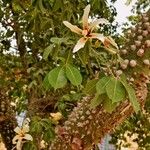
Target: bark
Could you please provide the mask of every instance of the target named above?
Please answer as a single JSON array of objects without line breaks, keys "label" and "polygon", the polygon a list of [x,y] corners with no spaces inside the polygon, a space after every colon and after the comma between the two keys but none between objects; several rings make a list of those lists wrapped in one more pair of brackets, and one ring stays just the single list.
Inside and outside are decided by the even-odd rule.
[{"label": "bark", "polygon": [[14,128],[15,128],[17,124],[15,116],[15,112],[13,110],[12,106],[10,105],[10,101],[9,97],[8,97],[4,94],[6,93],[5,91],[0,89],[0,133],[7,149],[10,150],[15,146],[12,144],[12,140],[15,135]]}]

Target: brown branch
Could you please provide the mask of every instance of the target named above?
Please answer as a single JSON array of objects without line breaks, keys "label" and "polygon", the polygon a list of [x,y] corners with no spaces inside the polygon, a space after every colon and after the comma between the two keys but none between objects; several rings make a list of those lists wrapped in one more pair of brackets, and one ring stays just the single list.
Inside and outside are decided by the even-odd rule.
[{"label": "brown branch", "polygon": [[10,3],[9,7],[13,15],[13,19],[14,18],[12,22],[13,22],[13,26],[11,26],[13,29],[15,33],[16,42],[17,44],[17,48],[19,52],[21,61],[22,63],[22,67],[23,65],[24,69],[27,69],[27,65],[26,54],[27,50],[26,49],[26,45],[24,40],[23,37],[24,36],[21,27],[20,29],[20,25],[18,21],[19,19],[19,14],[15,13],[14,9],[13,11],[12,3]]}]

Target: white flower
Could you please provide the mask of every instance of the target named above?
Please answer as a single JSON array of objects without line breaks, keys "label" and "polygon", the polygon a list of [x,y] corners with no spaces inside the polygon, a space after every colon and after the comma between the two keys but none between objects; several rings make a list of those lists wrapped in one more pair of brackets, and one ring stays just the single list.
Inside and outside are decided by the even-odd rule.
[{"label": "white flower", "polygon": [[17,127],[13,130],[18,134],[13,138],[12,143],[15,144],[16,144],[16,148],[17,150],[21,150],[22,149],[23,141],[24,140],[28,140],[32,141],[33,139],[31,135],[26,133],[29,132],[29,125],[28,124],[24,124],[22,128]]},{"label": "white flower", "polygon": [[79,39],[73,50],[73,53],[77,52],[79,49],[83,48],[88,39],[92,39],[94,38],[100,40],[102,42],[104,42],[105,38],[102,34],[96,33],[92,33],[92,32],[97,25],[102,24],[108,24],[108,21],[105,19],[101,18],[96,20],[91,23],[88,22],[88,18],[90,10],[90,5],[87,5],[84,10],[84,13],[82,19],[83,29],[78,28],[77,26],[73,25],[67,21],[63,21],[64,25],[70,29],[71,31],[83,36],[83,37]]}]

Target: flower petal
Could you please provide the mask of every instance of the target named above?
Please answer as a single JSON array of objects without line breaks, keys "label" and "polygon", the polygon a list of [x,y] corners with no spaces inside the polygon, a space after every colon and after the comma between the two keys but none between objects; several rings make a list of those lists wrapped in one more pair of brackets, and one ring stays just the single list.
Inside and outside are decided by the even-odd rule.
[{"label": "flower petal", "polygon": [[77,52],[79,49],[83,48],[87,40],[87,39],[83,37],[79,39],[73,50],[73,53]]},{"label": "flower petal", "polygon": [[101,41],[102,42],[104,42],[105,38],[102,34],[96,33],[91,33],[90,36],[90,38],[95,38]]},{"label": "flower petal", "polygon": [[22,148],[22,140],[18,140],[16,147],[17,150],[21,150]]},{"label": "flower petal", "polygon": [[15,144],[17,143],[17,140],[21,139],[20,135],[16,135],[12,140],[12,143]]},{"label": "flower petal", "polygon": [[33,139],[31,135],[29,134],[24,134],[26,135],[22,138],[28,140],[33,141]]},{"label": "flower petal", "polygon": [[18,127],[17,127],[13,130],[18,134],[22,133],[21,132],[21,129]]},{"label": "flower petal", "polygon": [[84,13],[82,19],[83,26],[83,30],[86,29],[88,29],[88,20],[90,9],[90,4],[86,6],[84,10]]},{"label": "flower petal", "polygon": [[73,25],[67,21],[63,21],[63,24],[67,27],[73,32],[77,33],[78,34],[82,34],[82,30],[76,26],[74,25]]},{"label": "flower petal", "polygon": [[[115,39],[113,39],[109,36],[107,37],[106,37],[104,41],[104,46],[106,42],[107,43],[110,45],[110,44],[116,48],[118,49],[118,46],[114,40]],[[108,45],[108,47],[109,47],[109,46]]]},{"label": "flower petal", "polygon": [[29,132],[29,126],[27,124],[22,127],[22,132],[24,133]]},{"label": "flower petal", "polygon": [[29,125],[30,121],[30,118],[26,118],[23,122],[23,125]]},{"label": "flower petal", "polygon": [[90,24],[90,26],[91,32],[97,25],[102,24],[109,24],[108,20],[104,19],[105,18],[102,18],[98,19],[94,21]]}]

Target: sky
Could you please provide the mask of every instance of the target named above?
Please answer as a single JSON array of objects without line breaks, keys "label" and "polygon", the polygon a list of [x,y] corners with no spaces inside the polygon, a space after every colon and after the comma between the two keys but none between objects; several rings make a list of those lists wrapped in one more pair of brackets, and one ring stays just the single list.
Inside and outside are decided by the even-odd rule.
[{"label": "sky", "polygon": [[[120,25],[121,25],[127,21],[127,17],[131,15],[132,14],[131,10],[133,5],[134,5],[137,0],[132,0],[132,3],[128,6],[125,4],[127,0],[117,0],[117,1],[114,5],[113,3],[114,6],[117,10],[117,15],[116,20],[119,24]],[[120,33],[121,33],[121,27],[118,28],[120,29],[116,30]],[[107,0],[109,1],[111,0]]]},{"label": "sky", "polygon": [[137,0],[132,0],[132,2],[129,6],[125,5],[125,4],[127,0],[117,0],[117,1],[114,5],[114,7],[116,7],[118,14],[116,18],[116,19],[119,23],[123,23],[123,22],[127,21],[126,17],[131,15],[132,14],[131,11],[132,7],[135,3]]}]

